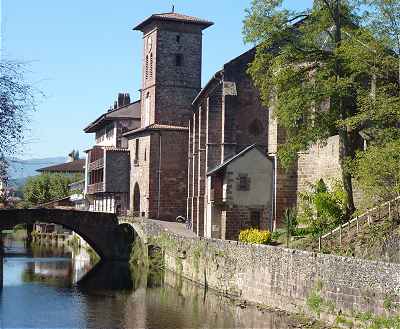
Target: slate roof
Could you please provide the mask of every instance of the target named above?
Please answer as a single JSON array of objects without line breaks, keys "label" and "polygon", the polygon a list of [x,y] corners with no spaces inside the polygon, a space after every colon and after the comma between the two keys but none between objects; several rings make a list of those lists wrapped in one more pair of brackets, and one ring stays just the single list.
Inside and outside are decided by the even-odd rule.
[{"label": "slate roof", "polygon": [[89,133],[93,133],[101,127],[107,122],[111,121],[115,119],[127,119],[140,120],[141,116],[141,106],[140,100],[137,101],[130,104],[111,111],[105,113],[99,117],[85,128],[84,127],[84,132]]},{"label": "slate roof", "polygon": [[154,14],[133,28],[133,30],[137,30],[141,31],[143,27],[151,22],[152,20],[165,21],[179,22],[183,23],[196,24],[202,26],[205,28],[213,25],[215,23],[195,17],[177,13],[173,12],[168,12],[170,13],[166,13]]},{"label": "slate roof", "polygon": [[229,158],[219,165],[217,166],[213,169],[207,172],[207,176],[213,175],[214,174],[220,171],[237,159],[244,155],[251,150],[255,148],[256,149],[260,151],[265,157],[271,160],[271,158],[267,156],[259,149],[257,144],[254,144],[247,147],[237,154]]},{"label": "slate roof", "polygon": [[168,125],[155,123],[148,126],[133,130],[127,132],[123,134],[123,136],[127,136],[134,135],[134,134],[148,131],[161,131],[165,130],[170,131],[187,131],[190,129],[189,128],[181,126]]},{"label": "slate roof", "polygon": [[72,173],[84,173],[85,169],[84,170],[85,163],[85,159],[79,159],[81,160],[76,160],[74,161],[56,165],[51,166],[38,169],[36,171],[43,173],[43,172],[60,173],[66,173],[64,172]]}]

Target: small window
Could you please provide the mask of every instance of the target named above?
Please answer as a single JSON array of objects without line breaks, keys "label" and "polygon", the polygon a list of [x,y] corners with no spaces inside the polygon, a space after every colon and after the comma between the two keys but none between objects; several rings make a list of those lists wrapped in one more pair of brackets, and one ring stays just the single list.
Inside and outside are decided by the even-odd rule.
[{"label": "small window", "polygon": [[175,59],[175,65],[178,66],[183,66],[183,55],[181,54],[176,54]]},{"label": "small window", "polygon": [[250,189],[250,179],[247,174],[239,174],[237,188],[238,191],[249,191]]},{"label": "small window", "polygon": [[180,35],[176,35],[176,42],[179,43],[180,43]]},{"label": "small window", "polygon": [[139,139],[136,139],[135,144],[136,144],[135,147],[135,161],[136,163],[139,159]]}]

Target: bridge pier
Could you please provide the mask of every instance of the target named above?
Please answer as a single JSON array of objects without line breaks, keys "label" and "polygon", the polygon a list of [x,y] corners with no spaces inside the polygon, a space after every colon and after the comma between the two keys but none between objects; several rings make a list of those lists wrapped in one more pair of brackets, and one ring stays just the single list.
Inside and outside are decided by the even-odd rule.
[{"label": "bridge pier", "polygon": [[33,230],[33,227],[34,225],[30,223],[29,223],[27,224],[26,225],[27,236],[26,243],[26,247],[29,248],[30,248],[33,240],[32,234]]}]

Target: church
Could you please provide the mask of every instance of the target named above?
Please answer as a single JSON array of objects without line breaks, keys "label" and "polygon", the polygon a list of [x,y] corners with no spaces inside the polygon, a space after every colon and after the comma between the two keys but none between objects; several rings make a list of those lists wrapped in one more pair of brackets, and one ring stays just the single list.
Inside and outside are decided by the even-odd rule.
[{"label": "church", "polygon": [[333,135],[324,146],[316,145],[300,156],[296,165],[291,171],[285,171],[277,165],[277,146],[284,141],[284,132],[274,119],[273,110],[263,107],[258,92],[246,70],[256,54],[254,48],[226,63],[211,78],[205,86],[201,87],[203,33],[214,24],[210,21],[173,12],[152,15],[137,25],[134,30],[143,33],[142,85],[139,101],[131,102],[128,94],[120,94],[114,107],[87,127],[84,132],[96,134],[96,145],[88,153],[86,168],[86,191],[92,211],[107,211],[174,222],[178,216],[183,216],[189,221],[194,232],[199,236],[236,240],[241,230],[251,227],[273,230],[281,224],[284,210],[296,206],[298,192],[319,178],[336,176],[340,173],[338,137]]}]

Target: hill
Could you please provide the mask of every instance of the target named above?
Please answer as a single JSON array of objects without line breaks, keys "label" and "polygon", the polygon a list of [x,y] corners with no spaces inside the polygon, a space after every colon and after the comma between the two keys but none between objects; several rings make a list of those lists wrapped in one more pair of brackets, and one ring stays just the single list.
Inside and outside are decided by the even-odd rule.
[{"label": "hill", "polygon": [[67,160],[65,157],[50,157],[46,158],[22,159],[12,158],[8,159],[10,166],[8,172],[9,173],[10,185],[17,188],[23,185],[28,177],[33,176],[38,174],[36,171],[37,169],[58,164],[63,163]]}]

